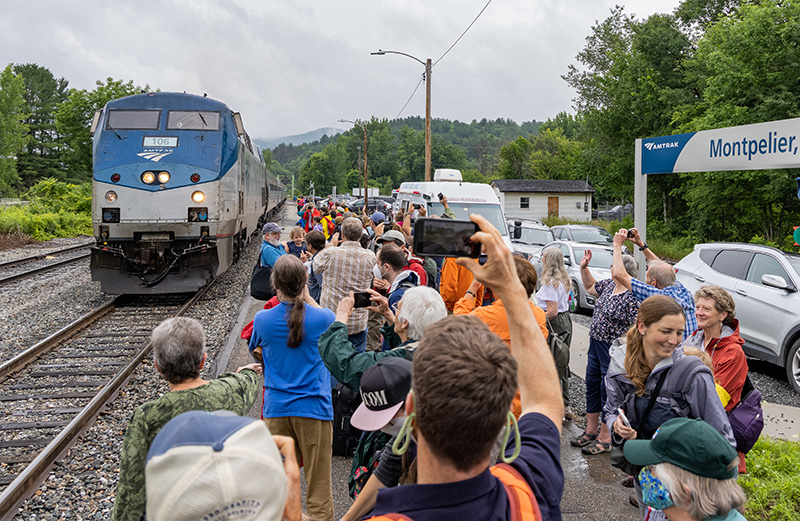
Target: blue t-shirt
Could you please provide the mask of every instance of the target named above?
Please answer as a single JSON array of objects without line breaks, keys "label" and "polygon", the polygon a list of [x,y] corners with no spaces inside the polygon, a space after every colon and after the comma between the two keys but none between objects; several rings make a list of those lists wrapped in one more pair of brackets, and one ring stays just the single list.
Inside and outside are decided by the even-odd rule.
[{"label": "blue t-shirt", "polygon": [[264,402],[262,413],[264,418],[281,417],[304,417],[322,420],[333,420],[329,372],[323,363],[318,350],[318,339],[336,319],[332,310],[312,307],[305,303],[304,334],[301,344],[294,349],[287,346],[289,331],[287,319],[290,306],[282,302],[276,307],[256,313],[249,347],[251,351],[261,345],[264,365]]},{"label": "blue t-shirt", "polygon": [[[392,513],[401,513],[416,521],[437,521],[475,519],[491,521],[506,521],[510,519],[509,500],[502,483],[487,470],[468,480],[446,484],[406,485],[379,490],[374,510],[367,517]],[[519,457],[511,464],[528,482],[536,498],[544,521],[561,519],[560,503],[564,486],[564,480],[560,457],[560,438],[556,426],[546,417],[538,413],[527,413],[519,419],[522,447]],[[511,436],[506,452],[509,457],[513,451],[515,437]]]},{"label": "blue t-shirt", "polygon": [[261,266],[268,266],[273,267],[278,257],[288,254],[282,245],[276,246],[264,240],[261,245],[260,260]]}]

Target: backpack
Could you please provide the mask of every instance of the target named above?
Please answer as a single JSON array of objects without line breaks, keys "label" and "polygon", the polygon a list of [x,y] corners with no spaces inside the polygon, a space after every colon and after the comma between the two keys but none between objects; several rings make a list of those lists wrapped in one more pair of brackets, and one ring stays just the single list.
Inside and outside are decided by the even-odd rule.
[{"label": "backpack", "polygon": [[650,412],[641,425],[639,419],[643,414],[650,399],[650,395],[638,396],[634,393],[629,393],[622,406],[632,425],[639,432],[639,439],[651,439],[656,430],[667,420],[678,417],[689,417],[691,405],[685,397],[696,376],[701,373],[706,373],[713,378],[713,373],[698,357],[686,356],[664,371],[667,371],[663,386],[658,393],[658,398],[666,398],[666,400],[656,400]]},{"label": "backpack", "polygon": [[[542,517],[538,502],[529,485],[518,471],[510,465],[505,463],[499,463],[489,468],[492,475],[501,481],[506,491],[509,500],[510,516],[510,521],[541,521]],[[397,513],[369,517],[367,521],[413,521],[410,517]]]},{"label": "backpack", "polygon": [[359,393],[350,389],[339,382],[332,390],[332,402],[334,418],[333,421],[333,454],[343,456],[351,456],[354,452],[361,436],[361,431],[351,425],[350,421],[355,411],[362,402],[361,397]]},{"label": "backpack", "polygon": [[732,429],[737,445],[737,450],[744,454],[750,451],[762,432],[764,426],[763,411],[761,405],[762,395],[760,391],[754,387],[748,376],[747,376],[743,387],[742,398],[738,404],[728,413],[728,419]]}]

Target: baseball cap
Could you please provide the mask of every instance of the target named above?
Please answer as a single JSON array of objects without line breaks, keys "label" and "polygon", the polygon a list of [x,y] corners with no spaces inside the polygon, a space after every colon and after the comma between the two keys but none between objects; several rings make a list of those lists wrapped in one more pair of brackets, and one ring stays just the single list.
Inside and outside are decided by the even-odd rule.
[{"label": "baseball cap", "polygon": [[406,242],[405,236],[400,231],[394,230],[390,230],[386,232],[380,237],[376,241],[376,243],[381,243],[389,241],[393,241],[405,246]]},{"label": "baseball cap", "polygon": [[374,223],[378,224],[385,221],[385,215],[382,211],[377,211],[372,214],[371,218]]},{"label": "baseball cap", "polygon": [[644,466],[667,462],[700,476],[717,479],[729,479],[737,477],[737,466],[730,465],[739,454],[717,430],[701,419],[674,418],[662,424],[651,440],[629,440],[623,446],[625,458],[634,465]]},{"label": "baseball cap", "polygon": [[266,223],[262,228],[262,235],[269,233],[275,233],[275,232],[279,233],[282,231],[282,227],[275,223],[269,222],[271,223]]},{"label": "baseball cap", "polygon": [[265,423],[251,418],[238,416],[228,411],[191,411],[176,416],[160,430],[150,447],[145,468],[146,490],[146,516],[149,521],[178,521],[217,518],[247,520],[271,520],[278,521],[282,519],[288,491],[281,455]]},{"label": "baseball cap", "polygon": [[411,387],[411,377],[413,364],[404,358],[392,357],[387,357],[382,359],[363,373],[360,383],[360,391],[362,402],[351,417],[351,424],[358,429],[366,431],[376,431],[388,424],[403,404]]}]

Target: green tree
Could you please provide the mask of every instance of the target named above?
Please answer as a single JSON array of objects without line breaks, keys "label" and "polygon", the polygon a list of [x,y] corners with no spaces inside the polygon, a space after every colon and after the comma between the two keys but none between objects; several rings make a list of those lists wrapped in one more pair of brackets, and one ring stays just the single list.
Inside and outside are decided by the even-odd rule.
[{"label": "green tree", "polygon": [[10,196],[15,194],[20,181],[17,171],[17,156],[24,148],[27,138],[28,129],[24,121],[28,116],[24,111],[25,103],[23,96],[24,86],[24,81],[21,76],[15,75],[10,64],[0,73],[0,194]]},{"label": "green tree", "polygon": [[63,138],[65,146],[63,153],[63,160],[70,178],[81,181],[87,181],[91,179],[92,166],[92,139],[90,127],[95,112],[102,109],[108,101],[126,96],[150,91],[149,84],[142,88],[131,81],[125,82],[108,77],[104,84],[101,80],[96,81],[96,88],[90,91],[85,89],[71,89],[67,100],[59,106],[55,113],[56,129]]},{"label": "green tree", "polygon": [[24,149],[19,153],[17,166],[23,185],[29,187],[37,180],[47,177],[64,178],[61,154],[62,142],[55,125],[55,112],[59,105],[67,99],[67,80],[63,78],[55,78],[50,70],[35,64],[16,64],[13,68],[14,72],[24,78],[25,113],[29,114],[25,122],[29,130],[29,138]]},{"label": "green tree", "polygon": [[[707,30],[688,66],[695,76],[696,88],[703,93],[700,103],[683,106],[675,113],[683,131],[695,131],[798,117],[800,111],[800,50],[796,44],[800,26],[800,2],[765,1],[760,3],[743,5],[731,15],[721,19]],[[702,220],[693,220],[692,226],[697,235],[716,240],[749,240],[757,234],[769,241],[780,242],[787,236],[791,225],[800,222],[800,208],[794,182],[799,170],[781,170],[692,174],[683,176],[684,184],[678,193],[702,216]]]},{"label": "green tree", "polygon": [[500,159],[498,168],[498,172],[501,178],[508,179],[528,179],[533,178],[533,168],[531,162],[531,154],[533,147],[529,140],[521,136],[502,147],[500,151]]}]

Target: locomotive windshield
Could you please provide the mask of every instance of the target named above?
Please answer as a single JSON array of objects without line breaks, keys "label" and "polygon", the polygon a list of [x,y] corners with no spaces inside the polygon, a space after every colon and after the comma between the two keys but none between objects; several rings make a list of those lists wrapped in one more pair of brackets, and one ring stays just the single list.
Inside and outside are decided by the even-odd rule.
[{"label": "locomotive windshield", "polygon": [[169,111],[167,125],[167,130],[199,130],[214,131],[219,130],[220,113],[208,111]]},{"label": "locomotive windshield", "polygon": [[158,129],[159,125],[161,110],[109,110],[108,116],[106,124],[106,129],[113,130],[154,130]]}]

